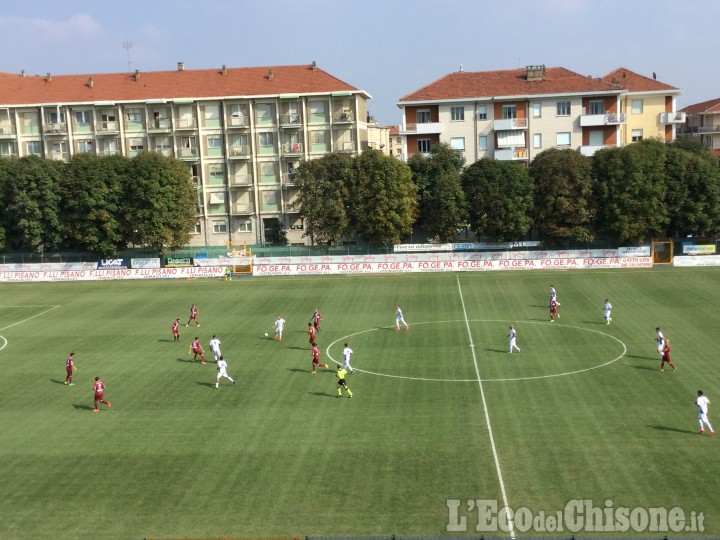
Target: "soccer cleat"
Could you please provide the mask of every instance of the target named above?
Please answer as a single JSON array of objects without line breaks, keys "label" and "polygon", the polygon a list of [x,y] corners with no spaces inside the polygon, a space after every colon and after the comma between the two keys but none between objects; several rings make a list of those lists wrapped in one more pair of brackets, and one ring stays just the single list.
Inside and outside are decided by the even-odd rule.
[{"label": "soccer cleat", "polygon": [[69,383],[69,386],[75,386],[75,383]]},{"label": "soccer cleat", "polygon": [[201,365],[206,365],[207,364],[204,360],[203,362],[202,360]]},{"label": "soccer cleat", "polygon": [[201,325],[197,324],[197,328],[198,327]]},{"label": "soccer cleat", "polygon": [[664,368],[661,368],[660,370],[661,372],[664,371]]},{"label": "soccer cleat", "polygon": [[702,434],[704,433],[704,429],[702,429],[697,433]]},{"label": "soccer cleat", "polygon": [[715,433],[716,432],[712,431],[708,434],[711,436],[713,436]]},{"label": "soccer cleat", "polygon": [[99,412],[99,409],[95,408],[97,409],[93,409],[93,412]]},{"label": "soccer cleat", "polygon": [[312,371],[311,374],[316,374],[316,371]]},{"label": "soccer cleat", "polygon": [[236,384],[234,380],[233,379],[232,383],[234,386]]},{"label": "soccer cleat", "polygon": [[409,330],[409,326],[406,326],[406,331]]},{"label": "soccer cleat", "polygon": [[67,385],[69,384],[68,381],[66,381],[62,384]]},{"label": "soccer cleat", "polygon": [[347,397],[351,398],[354,396],[350,395]]},{"label": "soccer cleat", "polygon": [[189,324],[186,324],[185,327],[189,327]]},{"label": "soccer cleat", "polygon": [[400,331],[400,330],[399,326],[397,329],[396,327],[396,331]]}]

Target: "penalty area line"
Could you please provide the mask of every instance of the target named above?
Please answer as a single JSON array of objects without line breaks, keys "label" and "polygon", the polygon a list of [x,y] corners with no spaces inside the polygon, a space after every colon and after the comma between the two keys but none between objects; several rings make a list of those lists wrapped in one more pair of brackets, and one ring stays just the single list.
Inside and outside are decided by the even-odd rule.
[{"label": "penalty area line", "polygon": [[[463,294],[458,275],[455,275],[465,323],[469,339],[469,346],[472,356],[479,389],[487,428],[496,470],[503,500],[504,507],[509,509],[508,499],[501,469],[495,442],[481,376],[480,376],[475,347],[465,305]],[[508,515],[508,521],[510,537],[515,540],[515,534],[512,516]]]},{"label": "penalty area line", "polygon": [[[1,328],[0,327],[0,331],[2,331],[13,327],[28,321],[45,314],[61,306],[59,305],[54,305],[41,312],[14,323]],[[20,306],[23,307],[31,307],[29,306]]]}]

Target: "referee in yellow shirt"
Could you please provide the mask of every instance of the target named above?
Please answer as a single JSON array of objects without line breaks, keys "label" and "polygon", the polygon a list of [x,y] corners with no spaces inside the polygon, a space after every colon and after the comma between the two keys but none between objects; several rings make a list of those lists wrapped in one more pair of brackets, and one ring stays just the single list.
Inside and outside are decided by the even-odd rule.
[{"label": "referee in yellow shirt", "polygon": [[348,397],[351,398],[353,397],[353,393],[348,387],[345,380],[345,376],[347,375],[347,370],[343,368],[343,366],[339,364],[337,373],[338,381],[337,383],[338,397],[342,397],[342,388],[346,389],[348,393]]}]

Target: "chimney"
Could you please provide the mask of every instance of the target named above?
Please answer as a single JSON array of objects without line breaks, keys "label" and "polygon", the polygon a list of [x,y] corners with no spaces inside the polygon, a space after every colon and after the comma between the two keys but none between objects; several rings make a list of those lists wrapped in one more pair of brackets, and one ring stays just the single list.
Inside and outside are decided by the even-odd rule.
[{"label": "chimney", "polygon": [[545,66],[544,64],[542,65],[536,65],[526,66],[526,81],[540,81],[544,80]]},{"label": "chimney", "polygon": [[183,62],[178,62],[177,65],[177,71],[183,71],[185,70],[185,66]]},{"label": "chimney", "polygon": [[317,64],[315,60],[313,60],[311,65],[311,69],[314,71],[317,70]]},{"label": "chimney", "polygon": [[136,81],[138,81],[140,77],[140,71],[136,69],[134,73],[133,78]]},{"label": "chimney", "polygon": [[48,72],[45,80],[49,83],[52,82],[52,76],[50,72]]},{"label": "chimney", "polygon": [[227,70],[226,65],[222,65],[221,72],[222,75],[225,76],[227,75]]},{"label": "chimney", "polygon": [[94,84],[93,78],[91,77],[89,77],[87,82],[87,86],[90,88],[93,88]]},{"label": "chimney", "polygon": [[615,76],[612,76],[611,80],[611,84],[615,85],[617,84],[617,80]]},{"label": "chimney", "polygon": [[267,76],[266,74],[266,78],[269,80],[272,80],[273,78],[273,71],[271,70],[269,70]]}]

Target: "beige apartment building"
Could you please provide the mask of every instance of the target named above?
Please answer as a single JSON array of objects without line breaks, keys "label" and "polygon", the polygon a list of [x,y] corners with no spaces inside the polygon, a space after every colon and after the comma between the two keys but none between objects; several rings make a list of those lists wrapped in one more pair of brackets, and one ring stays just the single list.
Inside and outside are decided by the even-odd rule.
[{"label": "beige apartment building", "polygon": [[651,136],[671,141],[676,135],[676,126],[684,122],[684,115],[675,112],[676,97],[681,93],[679,89],[621,68],[601,78],[580,75],[565,68],[536,65],[521,69],[479,72],[460,72],[451,73],[401,98],[397,103],[403,114],[399,134],[403,139],[402,157],[406,159],[417,153],[427,154],[434,143],[444,142],[464,153],[468,164],[486,157],[501,160],[512,160],[527,164],[535,155],[549,148],[572,148],[589,157],[602,148],[624,145]]},{"label": "beige apartment building", "polygon": [[63,161],[78,153],[133,156],[145,150],[175,157],[186,164],[197,189],[197,221],[191,245],[221,245],[229,242],[254,244],[263,243],[265,230],[279,218],[291,243],[307,243],[295,204],[298,192],[293,180],[295,171],[302,161],[318,158],[330,152],[361,153],[368,145],[367,104],[370,95],[330,75],[313,63],[308,65],[188,70],[179,62],[175,71],[79,75],[52,75],[0,74],[0,157],[39,156]]},{"label": "beige apartment building", "polygon": [[690,134],[694,138],[699,141],[710,149],[716,152],[720,149],[720,97],[712,100],[690,105],[682,109],[682,113],[687,115],[686,123],[681,129],[681,133]]}]

